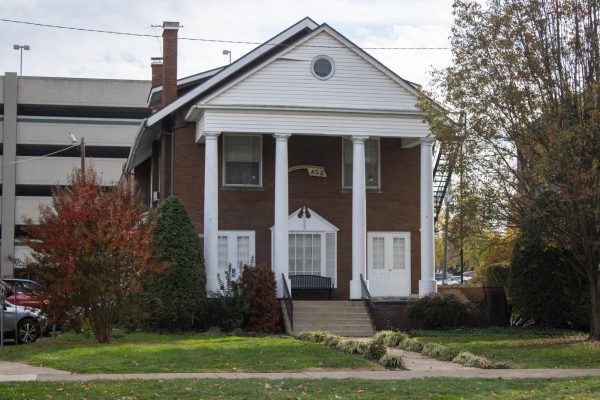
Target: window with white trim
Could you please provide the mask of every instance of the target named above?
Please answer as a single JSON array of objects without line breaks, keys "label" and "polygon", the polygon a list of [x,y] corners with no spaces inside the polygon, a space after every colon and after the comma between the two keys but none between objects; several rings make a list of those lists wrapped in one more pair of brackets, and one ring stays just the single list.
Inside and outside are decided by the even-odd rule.
[{"label": "window with white trim", "polygon": [[237,135],[227,134],[223,136],[223,186],[261,186],[262,182],[262,137],[259,135]]},{"label": "window with white trim", "polygon": [[289,236],[289,275],[316,275],[320,276],[322,272],[322,253],[321,248],[322,234],[292,233]]},{"label": "window with white trim", "polygon": [[[314,275],[331,278],[333,285],[337,288],[337,234],[338,228],[309,208],[304,206],[289,214],[288,219],[288,275]],[[274,227],[271,227],[271,234],[272,246],[274,246]],[[272,265],[274,265],[274,252],[272,252]]]},{"label": "window with white trim", "polygon": [[[365,140],[365,173],[366,189],[380,189],[380,140],[375,138]],[[353,170],[353,142],[347,138],[343,138],[343,188],[352,188]]]},{"label": "window with white trim", "polygon": [[335,286],[336,282],[336,275],[337,271],[336,264],[337,258],[336,253],[337,243],[336,245],[337,235],[335,232],[289,232],[289,275],[311,275],[322,276],[331,278]]},{"label": "window with white trim", "polygon": [[255,231],[218,231],[218,272],[224,278],[224,273],[230,264],[232,267],[232,277],[238,277],[241,269],[244,265],[250,265],[254,263],[255,257]]}]

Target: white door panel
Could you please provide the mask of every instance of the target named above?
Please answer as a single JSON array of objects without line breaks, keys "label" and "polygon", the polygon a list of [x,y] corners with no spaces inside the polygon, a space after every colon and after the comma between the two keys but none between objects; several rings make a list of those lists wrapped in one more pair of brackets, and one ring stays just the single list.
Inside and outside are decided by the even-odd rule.
[{"label": "white door panel", "polygon": [[410,274],[410,233],[406,232],[369,232],[367,249],[368,255],[368,270],[369,290],[371,295],[381,297],[400,297],[409,296],[411,291]]}]

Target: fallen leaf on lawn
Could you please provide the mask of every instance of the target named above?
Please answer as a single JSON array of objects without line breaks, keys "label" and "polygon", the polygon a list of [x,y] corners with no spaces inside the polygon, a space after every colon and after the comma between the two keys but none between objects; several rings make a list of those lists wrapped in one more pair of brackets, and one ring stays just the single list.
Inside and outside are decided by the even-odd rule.
[{"label": "fallen leaf on lawn", "polygon": [[265,383],[264,386],[265,389],[268,389],[272,387],[267,383]]},{"label": "fallen leaf on lawn", "polygon": [[59,392],[63,392],[64,390],[64,388],[57,388],[56,391]]}]

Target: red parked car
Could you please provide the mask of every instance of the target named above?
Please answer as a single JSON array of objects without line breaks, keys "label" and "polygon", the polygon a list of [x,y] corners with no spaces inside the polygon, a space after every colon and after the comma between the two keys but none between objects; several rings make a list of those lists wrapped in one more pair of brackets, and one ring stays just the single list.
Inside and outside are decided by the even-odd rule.
[{"label": "red parked car", "polygon": [[12,282],[13,278],[7,278],[8,282],[0,278],[0,287],[4,288],[4,293],[5,291],[7,301],[8,301],[19,306],[30,307],[41,309],[43,304],[41,297],[35,293],[34,287],[38,284],[30,280],[31,285],[23,285],[16,282]]}]

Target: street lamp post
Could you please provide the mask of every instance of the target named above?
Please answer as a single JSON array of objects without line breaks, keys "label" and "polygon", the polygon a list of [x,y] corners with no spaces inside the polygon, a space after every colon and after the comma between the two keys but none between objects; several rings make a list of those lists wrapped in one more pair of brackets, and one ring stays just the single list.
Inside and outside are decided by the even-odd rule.
[{"label": "street lamp post", "polygon": [[17,44],[13,45],[13,47],[14,50],[20,50],[20,71],[19,75],[22,76],[22,68],[23,54],[23,50],[29,51],[30,50],[30,46],[28,45],[18,45]]},{"label": "street lamp post", "polygon": [[231,62],[232,58],[231,60],[232,55],[231,50],[223,50],[222,53],[224,55],[229,55],[229,64],[231,64]]}]

